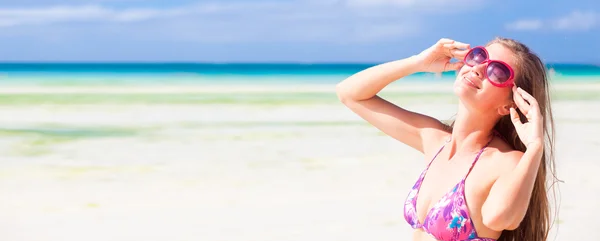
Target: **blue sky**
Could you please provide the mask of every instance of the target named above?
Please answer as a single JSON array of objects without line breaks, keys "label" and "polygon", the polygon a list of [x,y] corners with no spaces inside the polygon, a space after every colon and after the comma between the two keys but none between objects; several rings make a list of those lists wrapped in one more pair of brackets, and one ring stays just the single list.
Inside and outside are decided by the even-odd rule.
[{"label": "blue sky", "polygon": [[593,0],[566,1],[562,0],[495,1],[475,0],[261,0],[248,1],[212,0],[86,0],[1,0],[0,5],[0,61],[69,61],[230,62],[380,62],[402,58],[417,53],[442,37],[451,38],[474,45],[483,44],[495,36],[505,36],[523,41],[549,62],[591,63],[600,64],[600,2]]}]

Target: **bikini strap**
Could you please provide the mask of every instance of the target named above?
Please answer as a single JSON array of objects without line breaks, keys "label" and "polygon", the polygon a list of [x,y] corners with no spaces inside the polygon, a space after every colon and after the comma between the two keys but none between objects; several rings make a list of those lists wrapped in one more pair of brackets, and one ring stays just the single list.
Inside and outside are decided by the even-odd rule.
[{"label": "bikini strap", "polygon": [[503,141],[508,143],[508,142],[500,133],[500,132],[495,129],[493,131],[493,135],[502,139]]},{"label": "bikini strap", "polygon": [[432,163],[437,157],[441,152],[443,150],[447,143],[449,143],[451,139],[449,137],[443,144],[434,156],[430,161],[428,165],[427,164],[427,169],[429,168]]},{"label": "bikini strap", "polygon": [[485,149],[487,148],[494,138],[495,135],[492,135],[491,139],[484,145],[478,153],[473,162],[472,163],[471,168],[470,166],[469,170],[463,179],[464,180],[470,173],[476,163]]}]

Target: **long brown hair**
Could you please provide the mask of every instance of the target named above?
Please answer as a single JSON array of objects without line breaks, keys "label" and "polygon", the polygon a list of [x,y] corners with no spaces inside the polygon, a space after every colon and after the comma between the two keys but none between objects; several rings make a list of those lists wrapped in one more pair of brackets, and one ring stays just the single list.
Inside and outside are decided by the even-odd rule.
[{"label": "long brown hair", "polygon": [[[516,60],[517,76],[515,76],[515,85],[530,93],[538,102],[543,121],[545,145],[539,169],[537,174],[526,214],[518,227],[513,230],[504,230],[497,241],[547,241],[551,227],[554,223],[551,217],[551,206],[549,200],[548,187],[552,188],[551,194],[555,202],[554,214],[558,215],[558,205],[556,201],[556,184],[559,180],[556,175],[554,153],[555,145],[555,132],[553,116],[551,108],[549,82],[543,61],[525,45],[513,39],[497,37],[485,45],[500,44],[509,49],[515,54]],[[512,149],[526,152],[526,147],[520,140],[509,115],[500,118],[494,127]],[[526,117],[517,109],[520,118],[523,123],[527,121]],[[451,131],[455,121],[451,121],[448,127]]]},{"label": "long brown hair", "polygon": [[[515,76],[515,85],[530,93],[538,102],[541,114],[544,121],[543,126],[544,131],[545,145],[540,165],[534,185],[528,208],[523,220],[515,230],[507,230],[503,231],[498,241],[546,241],[551,227],[553,223],[551,219],[551,209],[549,201],[548,186],[554,188],[557,181],[555,167],[554,152],[555,146],[555,132],[553,116],[551,108],[549,82],[543,61],[525,45],[515,40],[499,37],[489,42],[487,46],[494,44],[500,44],[514,52],[516,59],[517,76]],[[509,115],[502,117],[493,128],[500,133],[511,147],[520,151],[525,152],[526,148],[519,138]],[[523,122],[527,120],[519,110],[518,112]],[[556,192],[550,191],[555,201],[556,199]],[[550,178],[551,183],[547,182]]]}]

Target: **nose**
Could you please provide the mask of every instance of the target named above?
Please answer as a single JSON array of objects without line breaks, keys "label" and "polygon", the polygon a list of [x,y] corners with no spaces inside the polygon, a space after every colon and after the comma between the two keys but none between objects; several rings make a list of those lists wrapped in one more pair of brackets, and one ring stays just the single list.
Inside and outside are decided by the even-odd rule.
[{"label": "nose", "polygon": [[484,76],[485,67],[488,65],[485,62],[483,63],[481,63],[472,67],[471,71],[473,75],[477,76],[478,78],[483,79],[485,75]]}]

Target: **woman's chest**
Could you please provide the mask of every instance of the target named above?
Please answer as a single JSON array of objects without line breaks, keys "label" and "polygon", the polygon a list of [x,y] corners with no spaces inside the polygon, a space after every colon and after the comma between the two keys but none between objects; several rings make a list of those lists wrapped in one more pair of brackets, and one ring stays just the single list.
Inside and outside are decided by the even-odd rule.
[{"label": "woman's chest", "polygon": [[469,204],[469,209],[479,209],[483,203],[491,185],[489,184],[490,180],[485,174],[487,171],[482,168],[475,168],[471,169],[472,165],[468,160],[457,160],[452,162],[444,161],[440,161],[432,163],[425,175],[421,185],[416,204],[416,210],[420,220],[423,220],[429,211],[433,208],[443,208],[444,203],[448,203],[453,202],[453,199],[462,199]]}]

